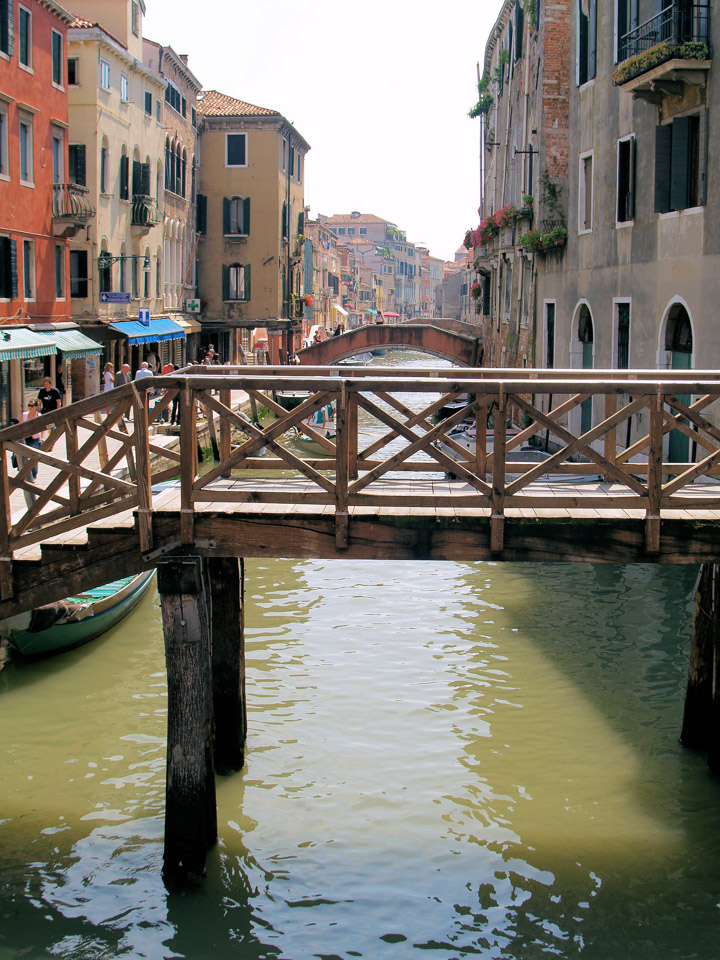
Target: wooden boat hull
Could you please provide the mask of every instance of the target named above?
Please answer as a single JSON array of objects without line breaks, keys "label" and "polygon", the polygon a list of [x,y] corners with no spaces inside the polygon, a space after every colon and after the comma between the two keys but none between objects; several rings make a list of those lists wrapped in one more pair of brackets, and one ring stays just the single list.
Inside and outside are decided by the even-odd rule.
[{"label": "wooden boat hull", "polygon": [[32,632],[26,628],[31,616],[14,617],[2,623],[1,630],[13,648],[27,658],[35,658],[57,654],[85,644],[106,632],[126,616],[144,596],[151,584],[155,571],[151,570],[103,586],[66,600],[66,604],[79,608],[82,612],[77,616],[59,620],[46,629]]}]

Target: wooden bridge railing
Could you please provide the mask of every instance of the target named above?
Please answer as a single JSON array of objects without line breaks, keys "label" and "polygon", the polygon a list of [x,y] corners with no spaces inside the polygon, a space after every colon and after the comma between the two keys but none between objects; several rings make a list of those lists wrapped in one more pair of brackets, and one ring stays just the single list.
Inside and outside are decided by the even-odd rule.
[{"label": "wooden bridge railing", "polygon": [[[335,515],[337,547],[347,544],[350,507],[472,507],[491,512],[493,550],[502,550],[505,511],[514,507],[572,507],[638,509],[645,511],[648,553],[658,552],[662,511],[689,508],[720,509],[720,486],[692,486],[695,481],[720,475],[720,377],[691,371],[659,379],[657,371],[539,371],[370,369],[222,368],[211,371],[201,366],[166,377],[147,378],[0,431],[3,512],[0,539],[0,589],[4,598],[12,588],[8,572],[13,552],[132,508],[136,511],[140,547],[144,553],[153,550],[153,487],[172,478],[180,481],[180,542],[193,544],[196,509],[206,503],[302,503],[332,507]],[[197,453],[198,407],[219,424],[219,461],[208,470],[199,468]],[[179,452],[156,443],[151,427],[179,394],[181,423]],[[261,428],[232,407],[231,395],[239,390],[270,412]],[[542,463],[518,462],[507,455],[533,439],[550,443],[551,457]],[[330,440],[305,422],[312,414],[331,403],[336,409],[336,436]],[[692,454],[686,462],[668,462],[666,437],[675,429],[690,439]],[[472,417],[477,439],[474,454],[447,436],[454,427]],[[307,391],[307,399],[288,413],[273,397],[280,391]],[[563,485],[533,481],[567,477],[600,478],[611,487]],[[471,395],[463,407],[436,423],[437,415],[449,401],[465,393]],[[580,407],[590,397],[595,405],[593,427],[582,432]],[[529,425],[516,434],[505,433],[511,407]],[[317,452],[308,454],[297,443],[298,431],[315,444]],[[47,480],[41,485],[30,482],[31,470],[39,463]],[[38,450],[23,442],[41,429],[45,435]],[[458,482],[451,487],[436,483],[439,475],[452,474]],[[232,476],[236,483],[215,483]]]}]

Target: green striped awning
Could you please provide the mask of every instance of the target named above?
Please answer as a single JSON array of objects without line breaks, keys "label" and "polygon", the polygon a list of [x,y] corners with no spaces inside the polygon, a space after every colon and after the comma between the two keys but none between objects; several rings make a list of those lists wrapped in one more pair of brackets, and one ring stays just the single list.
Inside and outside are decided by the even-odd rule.
[{"label": "green striped awning", "polygon": [[0,326],[0,361],[28,359],[56,354],[57,347],[54,341],[49,338],[24,327],[6,326]]},{"label": "green striped awning", "polygon": [[80,359],[101,354],[103,349],[102,345],[86,336],[78,330],[67,329],[63,330],[42,331],[40,335],[55,343],[58,350],[62,351],[66,357],[71,357],[75,359]]}]

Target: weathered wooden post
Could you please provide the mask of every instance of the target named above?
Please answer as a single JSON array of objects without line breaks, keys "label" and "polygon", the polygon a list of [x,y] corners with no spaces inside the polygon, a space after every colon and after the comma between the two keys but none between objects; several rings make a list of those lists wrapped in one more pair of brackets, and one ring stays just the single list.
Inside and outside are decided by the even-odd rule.
[{"label": "weathered wooden post", "polygon": [[502,553],[504,545],[504,516],[506,440],[506,414],[504,393],[501,387],[498,399],[498,405],[495,410],[494,417],[493,468],[492,483],[493,487],[492,500],[490,548],[492,553],[497,555]]},{"label": "weathered wooden post", "polygon": [[168,691],[167,758],[165,835],[163,877],[170,888],[198,883],[204,872],[206,851],[217,839],[217,819],[212,750],[212,689],[209,614],[202,563],[200,557],[183,557],[160,562],[158,566],[158,590],[160,595],[165,644]]},{"label": "weathered wooden post", "polygon": [[208,558],[207,569],[210,592],[210,621],[213,677],[213,699],[215,727],[214,759],[217,773],[225,774],[243,768],[247,728],[245,681],[244,609],[244,560],[232,557]]},{"label": "weathered wooden post", "polygon": [[713,697],[713,661],[714,635],[717,624],[717,615],[715,609],[714,583],[716,572],[713,564],[703,564],[695,591],[696,611],[693,626],[681,739],[684,746],[703,749],[709,746]]}]

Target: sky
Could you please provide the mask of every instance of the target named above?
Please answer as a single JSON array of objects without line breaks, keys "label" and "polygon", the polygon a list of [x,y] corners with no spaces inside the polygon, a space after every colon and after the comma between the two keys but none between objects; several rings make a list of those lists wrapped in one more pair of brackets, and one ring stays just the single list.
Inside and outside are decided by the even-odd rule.
[{"label": "sky", "polygon": [[189,56],[188,66],[202,86],[282,113],[312,147],[306,159],[305,200],[311,215],[353,212],[373,213],[396,224],[412,242],[427,246],[432,255],[451,261],[468,228],[477,226],[479,198],[479,123],[466,115],[477,100],[477,62],[482,66],[487,38],[499,12],[502,0],[454,0],[446,5],[425,0],[215,0],[147,0],[143,35]]}]

